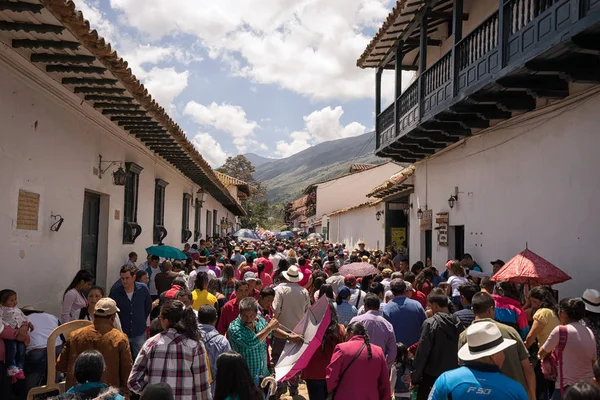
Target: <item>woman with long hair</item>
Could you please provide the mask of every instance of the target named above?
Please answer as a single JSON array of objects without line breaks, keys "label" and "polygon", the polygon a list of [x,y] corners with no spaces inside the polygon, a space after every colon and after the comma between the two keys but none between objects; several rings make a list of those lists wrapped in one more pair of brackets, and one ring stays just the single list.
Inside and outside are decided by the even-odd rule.
[{"label": "woman with long hair", "polygon": [[333,393],[333,400],[373,398],[373,394],[377,393],[377,400],[389,400],[391,396],[390,382],[387,364],[383,350],[377,346],[371,346],[369,336],[364,325],[359,322],[352,322],[346,329],[346,342],[337,344],[330,363],[327,367],[327,375],[326,380],[328,393]]},{"label": "woman with long hair", "polygon": [[105,368],[105,361],[102,354],[96,350],[87,350],[80,354],[77,358],[74,365],[74,375],[77,383],[62,395],[57,397],[57,399],[93,399],[116,400],[124,400],[125,398],[121,396],[116,388],[112,388],[102,382],[102,378]]},{"label": "woman with long hair", "polygon": [[326,372],[327,366],[330,362],[336,345],[344,341],[344,326],[339,324],[336,309],[330,302],[329,306],[331,315],[331,319],[322,339],[321,344],[309,361],[306,367],[301,374],[301,378],[305,380],[309,397],[310,400],[325,400],[327,397]]},{"label": "woman with long hair", "polygon": [[525,341],[530,329],[525,311],[524,311],[520,301],[520,294],[514,284],[508,281],[501,281],[496,283],[492,297],[494,298],[496,311],[495,316],[496,321],[500,322],[513,327],[518,331],[524,341]]},{"label": "woman with long hair", "polygon": [[147,385],[163,382],[168,383],[173,389],[175,398],[179,400],[193,400],[210,396],[210,388],[206,349],[202,342],[197,320],[193,309],[185,306],[180,300],[174,300],[166,303],[161,307],[159,318],[163,331],[146,341],[136,359],[128,380],[128,386],[134,393],[141,394]]},{"label": "woman with long hair", "polygon": [[271,277],[268,273],[265,272],[265,264],[261,262],[257,264],[257,273],[258,277],[262,282],[265,288],[273,285],[273,281]]},{"label": "woman with long hair", "polygon": [[[93,322],[94,318],[94,309],[97,302],[102,298],[106,297],[104,289],[100,286],[92,286],[89,290],[87,294],[87,298],[88,306],[81,309],[80,314],[78,319],[88,320]],[[122,332],[122,329],[118,313],[117,314],[114,323],[114,327]]]},{"label": "woman with long hair", "polygon": [[216,362],[216,368],[217,372],[216,379],[216,385],[214,395],[214,400],[263,400],[264,397],[261,390],[256,385],[249,370],[246,360],[239,353],[232,351],[228,351],[219,355]]},{"label": "woman with long hair", "polygon": [[235,280],[236,282],[234,268],[232,264],[225,264],[222,271],[220,279],[222,283],[222,292],[224,296],[228,299],[235,290]]},{"label": "woman with long hair", "polygon": [[78,319],[81,309],[86,308],[88,304],[84,293],[88,291],[94,282],[94,276],[89,270],[79,270],[76,274],[72,281],[65,291],[63,297],[61,316],[61,322],[66,323]]},{"label": "woman with long hair", "polygon": [[196,274],[195,287],[192,292],[193,308],[197,312],[202,305],[210,305],[216,308],[218,307],[218,301],[216,297],[208,291],[209,279],[207,272],[201,271]]},{"label": "woman with long hair", "polygon": [[582,301],[584,302],[586,311],[583,319],[582,320],[582,324],[590,329],[594,334],[596,340],[598,357],[600,360],[600,291],[593,289],[586,289],[582,296]]},{"label": "woman with long hair", "polygon": [[432,283],[434,276],[434,271],[430,268],[425,268],[416,276],[415,281],[416,288],[426,296],[430,293],[433,288],[433,283]]},{"label": "woman with long hair", "polygon": [[597,359],[595,338],[590,329],[584,326],[579,322],[585,317],[585,303],[579,298],[565,298],[560,301],[558,316],[562,324],[553,329],[545,343],[541,347],[539,354],[540,359],[544,359],[559,346],[561,339],[566,340],[564,347],[560,353],[562,368],[558,368],[558,376],[552,400],[560,400],[569,387],[581,381],[594,383],[593,364]]},{"label": "woman with long hair", "polygon": [[329,284],[325,283],[320,287],[318,298],[317,300],[324,296],[325,296],[332,302],[335,300],[333,288],[333,286]]}]

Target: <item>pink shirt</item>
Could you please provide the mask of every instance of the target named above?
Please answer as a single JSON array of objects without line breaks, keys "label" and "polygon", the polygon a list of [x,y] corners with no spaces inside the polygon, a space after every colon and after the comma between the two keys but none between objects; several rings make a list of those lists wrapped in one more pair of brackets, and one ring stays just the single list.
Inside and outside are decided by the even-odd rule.
[{"label": "pink shirt", "polygon": [[[567,324],[568,334],[566,345],[563,354],[563,387],[571,385],[581,381],[585,381],[593,383],[593,364],[597,358],[595,338],[591,330],[578,322]],[[559,326],[557,326],[550,334],[547,340],[542,347],[544,351],[549,352],[556,348],[559,342]],[[557,380],[557,388],[558,388],[560,380],[560,376]]]},{"label": "pink shirt", "polygon": [[301,281],[298,282],[299,285],[303,287],[305,287],[308,282],[310,278],[312,273],[311,269],[307,266],[298,266],[299,270],[303,273],[303,277]]}]

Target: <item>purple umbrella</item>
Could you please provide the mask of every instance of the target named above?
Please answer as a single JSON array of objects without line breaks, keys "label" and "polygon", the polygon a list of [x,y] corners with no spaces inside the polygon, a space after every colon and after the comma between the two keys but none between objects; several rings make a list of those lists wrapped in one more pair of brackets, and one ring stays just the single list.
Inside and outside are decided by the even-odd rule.
[{"label": "purple umbrella", "polygon": [[357,262],[348,264],[341,267],[339,271],[342,276],[352,275],[356,277],[360,277],[379,274],[379,270],[371,264],[367,262]]},{"label": "purple umbrella", "polygon": [[279,382],[287,380],[295,376],[306,367],[313,355],[321,345],[326,330],[331,320],[331,311],[329,307],[329,301],[325,295],[312,306],[309,309],[302,319],[293,330],[293,332],[303,336],[305,341],[301,343],[297,343],[287,342],[278,362],[275,366],[275,370],[276,380]]}]

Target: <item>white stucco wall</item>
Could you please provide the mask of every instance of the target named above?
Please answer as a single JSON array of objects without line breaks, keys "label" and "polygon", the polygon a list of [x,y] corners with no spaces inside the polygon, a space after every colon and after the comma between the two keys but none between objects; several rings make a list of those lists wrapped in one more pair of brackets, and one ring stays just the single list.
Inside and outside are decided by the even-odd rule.
[{"label": "white stucco wall", "polygon": [[[118,278],[118,270],[126,262],[129,251],[136,251],[143,262],[146,247],[151,246],[153,239],[153,212],[155,179],[160,178],[170,183],[166,189],[165,226],[168,231],[164,244],[181,247],[181,213],[183,192],[195,195],[198,187],[174,168],[151,152],[77,97],[17,56],[14,60],[11,51],[4,48],[0,50],[0,122],[2,129],[0,136],[0,251],[2,257],[1,288],[12,288],[18,292],[20,305],[31,304],[51,312],[58,312],[64,290],[80,267],[82,219],[84,194],[86,190],[101,195],[100,232],[98,258],[98,284],[107,287]],[[144,168],[140,175],[138,210],[138,223],[143,227],[143,232],[133,245],[122,245],[124,188],[112,184],[112,169],[100,180],[93,172],[98,165],[99,153],[107,160],[119,160],[135,162]],[[18,193],[20,189],[40,194],[39,227],[37,231],[16,230],[16,222]],[[208,194],[203,208],[201,233],[205,236],[205,209],[218,209],[219,218],[228,215],[228,211]],[[51,213],[59,214],[65,219],[59,232],[50,232]],[[190,213],[190,230],[194,230],[194,208]],[[6,62],[21,63],[19,72]],[[120,213],[118,221],[114,213]]]},{"label": "white stucco wall", "polygon": [[[435,227],[435,213],[449,211],[450,225],[465,225],[465,252],[470,253],[486,271],[492,270],[489,261],[499,258],[507,261],[526,247],[563,269],[575,279],[558,286],[561,296],[579,296],[586,287],[600,288],[600,277],[598,273],[597,234],[600,218],[597,208],[600,197],[600,159],[599,155],[600,95],[586,92],[549,107],[511,119],[425,162],[418,163],[415,175],[415,193],[410,197],[414,206],[411,212],[410,243],[410,262],[425,258],[424,234],[420,232],[416,211],[426,205],[433,210]],[[433,235],[433,264],[442,269],[446,260],[453,257],[453,248],[437,247],[435,229]],[[447,202],[457,185],[461,193],[457,204],[451,211]]]},{"label": "white stucco wall", "polygon": [[323,183],[318,185],[317,192],[316,218],[321,219],[324,215],[329,214],[340,209],[355,206],[372,200],[366,196],[374,187],[382,183],[395,173],[403,168],[397,164],[390,162],[369,170],[345,176],[336,180]]},{"label": "white stucco wall", "polygon": [[384,211],[385,207],[385,203],[381,202],[375,206],[365,207],[334,215],[329,217],[330,231],[330,242],[346,243],[346,248],[351,249],[357,248],[358,241],[362,239],[365,243],[367,249],[383,249],[385,246],[385,222],[383,216],[379,222],[374,215],[379,211]]}]

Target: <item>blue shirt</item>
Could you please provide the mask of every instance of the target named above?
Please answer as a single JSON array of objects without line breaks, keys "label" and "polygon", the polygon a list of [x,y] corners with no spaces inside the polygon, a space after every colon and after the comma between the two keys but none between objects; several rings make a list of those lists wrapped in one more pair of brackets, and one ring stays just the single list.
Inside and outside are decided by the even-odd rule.
[{"label": "blue shirt", "polygon": [[130,300],[122,285],[116,285],[111,288],[109,297],[115,300],[119,309],[119,317],[123,332],[130,338],[138,337],[146,333],[146,321],[151,311],[152,302],[148,288],[145,284],[138,282],[134,282],[135,285],[132,299]]},{"label": "blue shirt", "polygon": [[422,324],[427,318],[424,310],[420,303],[404,296],[400,296],[395,298],[385,305],[382,313],[383,317],[391,323],[394,328],[396,342],[400,342],[404,344],[408,347],[418,342],[420,337],[420,332]]},{"label": "blue shirt", "polygon": [[342,300],[342,304],[333,303],[337,312],[338,318],[338,322],[346,327],[350,322],[357,314],[358,312],[355,306],[350,304],[347,300]]},{"label": "blue shirt", "polygon": [[527,400],[528,396],[522,385],[510,378],[502,374],[497,366],[473,362],[469,362],[466,366],[446,372],[439,376],[435,382],[428,399],[490,399]]}]

